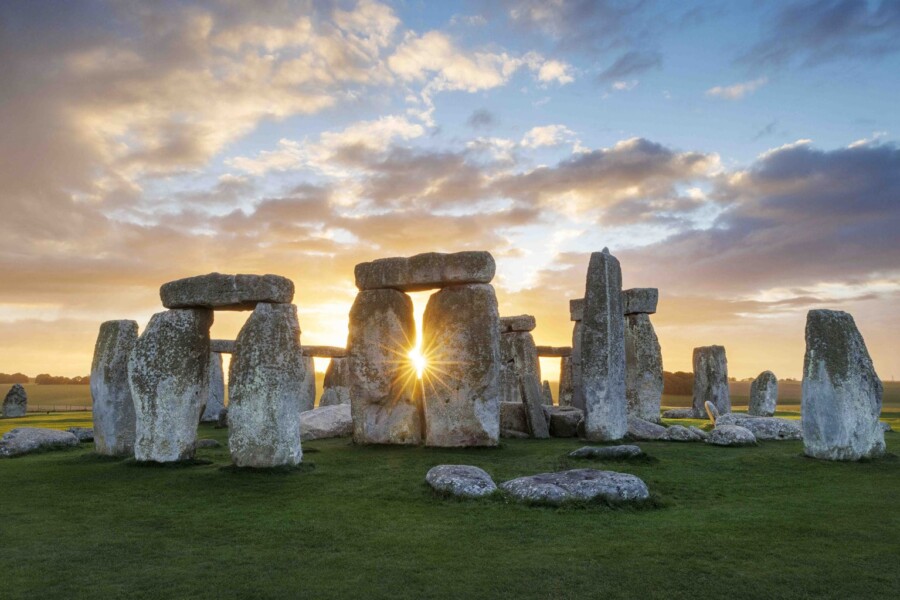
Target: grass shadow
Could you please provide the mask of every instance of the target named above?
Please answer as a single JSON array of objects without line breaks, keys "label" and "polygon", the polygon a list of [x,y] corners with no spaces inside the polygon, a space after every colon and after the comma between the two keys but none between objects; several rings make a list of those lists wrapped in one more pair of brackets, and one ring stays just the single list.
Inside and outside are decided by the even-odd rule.
[{"label": "grass shadow", "polygon": [[212,465],[214,462],[210,460],[194,458],[180,461],[168,462],[146,461],[139,461],[133,458],[129,458],[124,461],[125,466],[132,467],[154,469],[181,469]]},{"label": "grass shadow", "polygon": [[315,470],[315,463],[304,462],[297,465],[291,466],[286,465],[266,468],[248,467],[240,467],[233,464],[219,467],[219,470],[226,473],[244,475],[246,474],[283,476],[297,474],[309,473]]}]

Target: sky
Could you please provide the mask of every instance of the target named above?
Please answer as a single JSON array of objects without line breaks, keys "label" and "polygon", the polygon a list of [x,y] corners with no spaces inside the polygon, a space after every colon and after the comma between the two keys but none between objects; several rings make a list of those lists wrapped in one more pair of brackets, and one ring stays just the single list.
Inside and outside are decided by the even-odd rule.
[{"label": "sky", "polygon": [[[100,322],[135,318],[142,329],[160,305],[158,287],[166,281],[209,272],[282,274],[295,281],[303,344],[345,345],[355,263],[429,251],[490,250],[497,262],[496,286],[501,315],[534,314],[537,344],[570,345],[569,299],[583,297],[589,254],[607,247],[621,261],[624,287],[659,287],[659,310],[653,317],[667,371],[691,370],[691,348],[718,343],[727,349],[730,375],[745,379],[769,368],[782,378],[802,376],[806,311],[824,307],[852,312],[883,380],[900,376],[900,146],[900,1],[655,2],[651,0],[399,2],[42,2],[0,3],[0,372],[87,375]],[[247,313],[217,313],[212,336],[235,337]],[[414,297],[422,311],[428,294]]]}]

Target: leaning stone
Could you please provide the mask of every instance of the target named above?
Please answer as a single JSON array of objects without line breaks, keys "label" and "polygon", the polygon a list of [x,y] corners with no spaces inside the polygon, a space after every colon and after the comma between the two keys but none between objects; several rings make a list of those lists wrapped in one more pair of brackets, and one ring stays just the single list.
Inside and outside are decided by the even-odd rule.
[{"label": "leaning stone", "polygon": [[749,430],[753,433],[757,440],[802,440],[801,421],[772,417],[757,417],[732,413],[722,416],[717,420],[716,425],[737,425]]},{"label": "leaning stone", "polygon": [[213,321],[212,311],[201,309],[176,309],[154,314],[142,335],[137,339],[128,362],[128,370],[131,393],[134,403],[136,418],[134,454],[137,461],[174,462],[193,458],[197,439],[197,427],[208,393],[209,329]]},{"label": "leaning stone", "polygon": [[233,464],[238,467],[265,468],[298,465],[302,459],[300,432],[300,419],[301,407],[309,403],[303,382],[307,372],[300,344],[300,329],[295,305],[259,303],[238,334],[229,372],[229,431],[228,444]]},{"label": "leaning stone", "polygon": [[696,347],[693,352],[693,367],[694,373],[693,396],[693,409],[695,418],[702,418],[705,414],[704,402],[711,401],[722,415],[731,412],[731,406],[728,382],[727,360],[724,346],[714,346]]},{"label": "leaning stone", "polygon": [[219,353],[232,354],[234,351],[234,346],[235,344],[234,340],[216,339],[211,339],[210,344],[211,352]]},{"label": "leaning stone", "polygon": [[92,428],[78,427],[68,427],[66,431],[75,435],[79,442],[79,443],[90,442],[94,442],[94,432]]},{"label": "leaning stone", "polygon": [[501,359],[498,380],[500,387],[500,397],[502,401],[518,401],[524,404],[529,426],[528,430],[534,437],[545,438],[550,435],[541,408],[545,401],[540,382],[540,364],[532,335],[527,332],[514,332],[500,335],[500,355]]},{"label": "leaning stone", "polygon": [[348,346],[348,365],[354,442],[358,444],[419,444],[423,437],[420,405],[416,391],[418,384],[414,368],[404,360],[416,337],[412,299],[400,291],[386,289],[359,292],[350,311]]},{"label": "leaning stone", "polygon": [[284,277],[276,275],[258,275],[242,274],[234,275],[215,273],[205,275],[190,277],[166,283],[160,289],[162,304],[167,308],[206,308],[220,310],[252,310],[259,302],[287,304],[293,302],[294,286],[292,281]]},{"label": "leaning stone", "polygon": [[12,429],[0,438],[0,457],[12,457],[44,450],[65,448],[77,446],[79,442],[77,437],[71,432],[50,429],[23,427]]},{"label": "leaning stone", "polygon": [[318,408],[300,414],[300,429],[302,441],[341,437],[351,437],[353,432],[353,425],[351,413],[351,408],[349,404],[340,404]]},{"label": "leaning stone", "polygon": [[317,396],[316,383],[316,378],[314,360],[313,356],[304,354],[303,358],[305,374],[302,383],[302,393],[300,397],[300,411],[303,412],[313,410]]},{"label": "leaning stone", "polygon": [[[430,358],[439,368],[426,370],[423,380],[426,430],[426,444],[430,446],[492,446],[498,443],[500,426],[499,411],[499,378],[500,348],[499,317],[494,287],[484,284],[447,287],[432,295],[425,308],[423,319],[423,347],[432,349]],[[526,387],[526,404],[530,393]],[[519,336],[529,334],[506,334]]]},{"label": "leaning stone", "polygon": [[136,420],[135,409],[128,377],[128,360],[138,338],[138,323],[132,320],[113,320],[101,324],[94,351],[90,380],[95,449],[97,454],[112,456],[131,456],[134,451]]},{"label": "leaning stone", "polygon": [[558,397],[558,402],[560,406],[572,406],[573,389],[572,374],[572,365],[570,357],[562,357],[560,363],[560,375]]},{"label": "leaning stone", "polygon": [[6,418],[21,417],[26,415],[27,411],[27,394],[23,386],[17,383],[10,388],[4,399],[2,410],[2,416]]},{"label": "leaning stone", "polygon": [[574,407],[558,406],[551,406],[545,405],[543,409],[549,424],[549,433],[551,437],[563,438],[578,437],[578,427],[583,419],[583,411]]},{"label": "leaning stone", "polygon": [[465,284],[489,284],[494,276],[496,268],[494,259],[489,252],[479,251],[466,251],[451,254],[435,253],[425,253],[406,258],[402,257],[380,259],[370,262],[358,264],[354,269],[356,285],[359,290],[392,289],[404,292],[412,292]]},{"label": "leaning stone", "polygon": [[778,382],[776,376],[770,371],[763,371],[751,384],[748,414],[756,416],[771,417],[775,414],[778,395]]},{"label": "leaning stone", "polygon": [[805,455],[830,460],[856,460],[881,456],[885,451],[884,433],[879,424],[882,402],[883,385],[876,373],[864,341],[851,315],[845,312],[825,310],[813,310],[808,313],[806,328],[806,347],[802,385],[801,416]]},{"label": "leaning stone", "polygon": [[681,425],[673,425],[668,427],[664,438],[666,441],[685,442],[690,442],[701,441],[702,437],[691,430]]},{"label": "leaning stone", "polygon": [[553,406],[553,398],[549,380],[544,380],[542,383],[542,392],[543,404],[546,406]]},{"label": "leaning stone", "polygon": [[501,429],[521,432],[527,434],[528,430],[528,426],[525,413],[525,405],[521,402],[500,402],[500,425]]},{"label": "leaning stone", "polygon": [[348,359],[344,358],[332,358],[329,363],[324,376],[323,387],[323,393],[317,406],[321,407],[345,404],[350,405],[350,388],[349,365]]},{"label": "leaning stone", "polygon": [[532,332],[536,327],[536,321],[534,316],[522,314],[522,315],[504,317],[500,317],[500,329],[501,333],[520,332]]},{"label": "leaning stone", "polygon": [[610,459],[614,460],[619,459],[626,459],[639,457],[645,455],[639,446],[631,445],[618,445],[616,446],[597,447],[595,446],[586,446],[569,453],[569,457],[576,458]]},{"label": "leaning stone", "polygon": [[627,431],[627,408],[625,388],[625,357],[624,320],[621,302],[621,269],[617,259],[606,250],[592,253],[587,274],[582,333],[581,364],[581,377],[585,400],[585,432],[588,439],[594,441],[611,441],[623,438]]},{"label": "leaning stone", "polygon": [[552,346],[535,346],[539,357],[556,358],[554,357],[565,358],[570,357],[572,352],[572,346],[566,346],[556,347]]},{"label": "leaning stone", "polygon": [[569,300],[570,318],[571,321],[580,321],[583,319],[584,303],[584,298],[580,299],[573,299]]},{"label": "leaning stone", "polygon": [[689,408],[676,408],[667,410],[662,413],[662,417],[668,419],[686,419],[695,418],[695,414],[693,409]]},{"label": "leaning stone", "polygon": [[649,491],[645,483],[636,476],[624,473],[586,469],[576,469],[554,473],[546,473],[514,479],[501,484],[500,488],[515,499],[525,502],[557,505],[569,501],[589,501],[598,499],[616,503],[641,501],[649,498]]},{"label": "leaning stone", "polygon": [[720,414],[715,404],[710,401],[704,401],[704,407],[706,414],[711,422],[715,424],[720,416]]},{"label": "leaning stone", "polygon": [[212,439],[199,439],[197,445],[197,449],[212,449],[221,447],[221,443],[219,441]]},{"label": "leaning stone", "polygon": [[517,357],[515,361],[517,371],[521,373],[519,383],[522,393],[525,412],[530,434],[537,439],[545,439],[549,437],[549,424],[543,412],[544,402],[544,397],[538,378],[532,373],[525,372]]},{"label": "leaning stone", "polygon": [[628,428],[627,433],[630,438],[637,440],[654,440],[665,439],[667,428],[663,426],[637,417],[628,416]]},{"label": "leaning stone", "polygon": [[210,423],[214,423],[218,421],[219,414],[224,408],[225,388],[223,362],[221,353],[214,352],[210,352],[209,359],[209,380],[208,395],[205,407],[201,416],[201,422]]},{"label": "leaning stone", "polygon": [[425,481],[436,491],[464,498],[477,498],[487,496],[496,492],[497,487],[490,475],[480,468],[466,465],[439,465],[430,469],[426,475]]},{"label": "leaning stone", "polygon": [[625,384],[628,414],[652,422],[660,422],[661,399],[663,390],[663,369],[661,348],[653,326],[647,314],[633,314],[625,317],[625,352],[626,374]]},{"label": "leaning stone", "polygon": [[756,438],[751,431],[743,427],[735,425],[722,425],[714,428],[705,441],[709,444],[721,446],[744,446],[756,444]]},{"label": "leaning stone", "polygon": [[695,426],[689,426],[688,428],[690,432],[694,433],[700,440],[705,441],[710,437],[708,432]]},{"label": "leaning stone", "polygon": [[345,358],[347,354],[346,348],[334,346],[314,345],[304,345],[302,348],[304,355],[312,357],[323,358]]},{"label": "leaning stone", "polygon": [[658,288],[634,288],[622,291],[623,309],[623,315],[644,314],[653,314],[657,311],[658,295]]}]

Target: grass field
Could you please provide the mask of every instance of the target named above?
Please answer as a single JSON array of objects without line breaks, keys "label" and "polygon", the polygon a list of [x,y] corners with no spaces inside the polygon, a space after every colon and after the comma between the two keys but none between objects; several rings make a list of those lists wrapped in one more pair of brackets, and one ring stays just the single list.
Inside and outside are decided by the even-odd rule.
[{"label": "grass field", "polygon": [[[0,598],[19,598],[522,598],[896,598],[900,583],[900,510],[900,461],[895,457],[855,464],[821,462],[801,457],[800,442],[771,442],[747,449],[717,448],[700,444],[640,443],[652,459],[638,462],[578,462],[565,457],[580,441],[505,440],[499,449],[454,450],[389,447],[355,447],[346,440],[305,442],[304,468],[290,473],[236,472],[230,469],[227,448],[198,451],[202,464],[178,468],[144,467],[129,461],[96,459],[89,447],[0,461],[0,541]],[[655,508],[636,510],[596,506],[554,509],[507,504],[501,497],[478,501],[445,500],[435,496],[422,481],[428,468],[441,463],[475,464],[487,469],[498,482],[520,475],[583,466],[631,472],[645,479],[654,495]],[[65,426],[85,415],[35,415],[9,421],[42,426]],[[200,435],[225,442],[228,432],[203,426]],[[890,452],[900,450],[900,433],[886,434]]]}]

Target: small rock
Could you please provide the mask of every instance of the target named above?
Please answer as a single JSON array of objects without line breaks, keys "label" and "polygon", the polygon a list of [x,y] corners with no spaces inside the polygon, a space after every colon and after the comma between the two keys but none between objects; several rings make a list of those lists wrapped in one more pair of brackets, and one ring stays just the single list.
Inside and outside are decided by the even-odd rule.
[{"label": "small rock", "polygon": [[26,415],[27,409],[27,395],[23,386],[17,383],[12,386],[5,397],[2,408],[2,417],[21,417]]},{"label": "small rock", "polygon": [[616,446],[597,447],[595,446],[586,446],[569,453],[569,457],[576,458],[617,459],[625,459],[643,456],[644,454],[640,447],[633,445],[618,445]]},{"label": "small rock", "polygon": [[79,443],[88,442],[94,442],[94,432],[92,428],[78,427],[70,427],[65,431],[72,433],[78,439]]},{"label": "small rock", "polygon": [[351,406],[347,404],[338,404],[314,409],[300,413],[300,428],[302,441],[340,437],[350,437],[353,432],[353,426],[351,414]]},{"label": "small rock", "polygon": [[546,473],[514,479],[501,484],[500,488],[519,501],[556,504],[574,500],[587,501],[598,499],[614,502],[640,501],[649,498],[649,491],[645,483],[636,476],[624,473],[586,469],[577,469],[554,473]]},{"label": "small rock", "polygon": [[681,425],[673,425],[667,428],[665,440],[669,441],[682,442],[691,442],[700,441],[702,438],[691,430]]},{"label": "small rock", "polygon": [[221,447],[221,443],[219,441],[212,439],[199,439],[197,445],[197,449],[208,449],[217,448]]},{"label": "small rock", "polygon": [[702,440],[704,441],[708,439],[709,433],[701,428],[694,426],[689,426],[688,429]]},{"label": "small rock", "polygon": [[550,406],[545,405],[542,409],[549,422],[549,430],[551,437],[568,438],[578,436],[578,426],[583,418],[583,411],[574,407],[558,406]]},{"label": "small rock", "polygon": [[743,427],[735,425],[723,425],[715,428],[710,434],[706,441],[709,444],[721,446],[744,446],[756,444],[756,438],[751,431]]},{"label": "small rock", "polygon": [[23,427],[10,430],[0,438],[0,457],[13,457],[43,450],[71,447],[78,446],[78,438],[71,432],[50,429]]},{"label": "small rock", "polygon": [[490,495],[496,491],[497,487],[490,475],[480,468],[466,465],[439,465],[429,470],[425,479],[430,486],[437,491],[465,498],[476,498]]},{"label": "small rock", "polygon": [[666,427],[636,417],[628,416],[628,436],[637,440],[657,440],[666,438],[667,429]]},{"label": "small rock", "polygon": [[880,422],[881,429],[885,432],[889,432],[893,431],[892,428],[891,424],[890,424],[886,422]]}]

